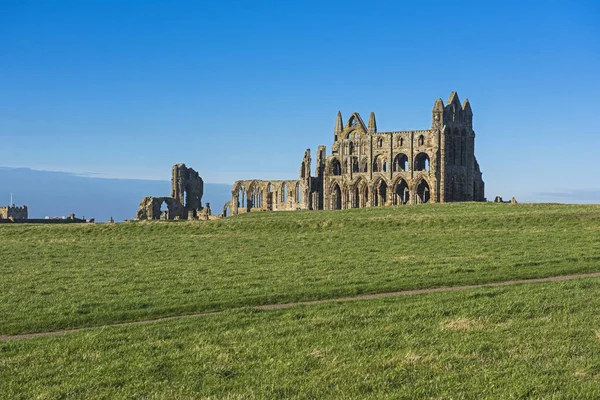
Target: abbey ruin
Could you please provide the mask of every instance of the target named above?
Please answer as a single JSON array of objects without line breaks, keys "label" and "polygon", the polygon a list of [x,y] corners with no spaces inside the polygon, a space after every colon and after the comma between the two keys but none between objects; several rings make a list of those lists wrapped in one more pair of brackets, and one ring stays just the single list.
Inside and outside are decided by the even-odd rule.
[{"label": "abbey ruin", "polygon": [[232,200],[224,205],[223,216],[254,211],[309,210],[331,210],[434,202],[485,201],[483,179],[474,152],[473,114],[468,99],[461,104],[456,92],[452,92],[446,105],[439,97],[433,105],[431,127],[426,130],[412,130],[385,132],[378,132],[374,113],[371,113],[366,126],[358,113],[353,113],[344,126],[339,111],[336,120],[331,155],[327,155],[325,146],[318,146],[316,162],[316,176],[311,175],[311,154],[308,148],[302,160],[298,180],[250,180],[236,181],[232,190]]}]

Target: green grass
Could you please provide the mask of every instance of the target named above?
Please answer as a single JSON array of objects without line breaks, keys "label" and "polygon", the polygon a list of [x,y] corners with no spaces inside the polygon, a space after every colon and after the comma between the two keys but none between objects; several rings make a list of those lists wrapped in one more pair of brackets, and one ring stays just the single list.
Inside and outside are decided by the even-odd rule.
[{"label": "green grass", "polygon": [[600,206],[574,205],[447,204],[326,212],[254,213],[212,222],[138,223],[107,225],[0,225],[0,335],[86,326],[203,311],[221,310],[254,305],[326,298],[388,291],[600,271]]},{"label": "green grass", "polygon": [[580,280],[482,289],[300,307],[277,311],[232,310],[220,315],[134,326],[93,329],[68,335],[0,343],[0,398],[21,399],[119,398],[172,399],[217,398],[239,399],[408,398],[500,399],[519,398],[590,399],[600,397],[600,279]]}]

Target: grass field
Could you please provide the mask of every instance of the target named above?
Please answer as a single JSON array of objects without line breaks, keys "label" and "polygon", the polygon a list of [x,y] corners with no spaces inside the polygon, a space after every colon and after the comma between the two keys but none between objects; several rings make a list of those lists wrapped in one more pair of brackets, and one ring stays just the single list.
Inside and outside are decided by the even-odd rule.
[{"label": "grass field", "polygon": [[0,343],[0,398],[15,399],[123,398],[168,399],[221,398],[233,399],[354,398],[473,398],[521,398],[592,399],[600,396],[600,280],[594,279],[440,293],[265,311],[242,309],[228,311],[223,314],[142,325],[97,329],[60,336]]},{"label": "grass field", "polygon": [[224,310],[254,305],[331,298],[357,294],[475,283],[600,271],[600,206],[580,205],[433,204],[418,206],[325,212],[254,213],[212,222],[134,223],[107,225],[0,225],[2,244],[0,248],[0,335],[88,326],[203,311]]}]

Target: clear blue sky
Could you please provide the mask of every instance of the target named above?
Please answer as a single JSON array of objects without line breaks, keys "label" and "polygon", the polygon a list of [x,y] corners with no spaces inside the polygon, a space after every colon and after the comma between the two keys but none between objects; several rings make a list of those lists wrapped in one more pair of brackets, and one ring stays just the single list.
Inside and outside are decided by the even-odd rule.
[{"label": "clear blue sky", "polygon": [[0,166],[72,172],[108,177],[169,179],[172,164],[182,161],[199,170],[206,182],[229,183],[241,178],[296,178],[304,149],[331,145],[336,112],[340,109],[345,119],[356,110],[365,118],[374,110],[380,130],[424,129],[430,126],[431,109],[437,96],[446,101],[452,89],[472,102],[476,134],[476,153],[486,181],[488,199],[497,194],[532,200],[549,200],[539,192],[572,193],[577,191],[600,192],[600,103],[600,1],[406,1],[272,1],[0,1]]}]

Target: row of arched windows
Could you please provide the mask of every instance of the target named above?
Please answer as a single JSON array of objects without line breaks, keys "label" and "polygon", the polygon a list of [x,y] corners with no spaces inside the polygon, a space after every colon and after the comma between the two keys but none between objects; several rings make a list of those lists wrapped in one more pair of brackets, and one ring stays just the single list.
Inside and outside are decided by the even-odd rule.
[{"label": "row of arched windows", "polygon": [[[289,192],[287,184],[284,182],[279,193],[277,192],[273,193],[273,185],[269,183],[264,191],[257,186],[247,191],[243,184],[239,188],[237,192],[237,204],[238,208],[263,208],[264,195],[272,199],[273,197],[280,202],[284,203],[288,201],[288,196]],[[298,183],[296,183],[293,193],[294,201],[301,204],[304,198],[302,186]]]},{"label": "row of arched windows", "polygon": [[[334,183],[331,187],[330,196],[330,209],[342,209],[344,203],[350,208],[363,208],[367,206],[401,205],[409,203],[411,195],[407,182],[402,179],[395,185],[390,190],[385,180],[381,180],[374,186],[370,187],[363,183],[357,183],[352,186],[348,185],[343,192],[338,183]],[[427,203],[430,199],[430,190],[429,185],[426,180],[422,180],[414,187],[415,203]]]},{"label": "row of arched windows", "polygon": [[[355,144],[351,140],[348,144],[348,154],[352,156],[355,152]],[[378,148],[382,148],[384,145],[384,139],[381,137],[377,137],[374,145]],[[420,135],[417,139],[417,146],[421,146],[425,145],[425,135]],[[397,145],[402,148],[405,144],[405,141],[403,137],[399,137],[397,140]],[[351,134],[349,134],[347,139],[352,139]],[[356,133],[353,138],[357,139]],[[363,150],[364,153],[364,147]]]},{"label": "row of arched windows", "polygon": [[[350,170],[354,173],[361,172],[365,173],[368,172],[368,167],[367,160],[363,159],[360,163],[357,157],[347,158],[347,164],[342,169],[342,165],[336,157],[331,162],[331,174],[335,176],[341,175],[346,171]],[[395,156],[391,166],[393,172],[408,171],[409,169],[409,164],[408,157],[405,153],[400,153]],[[414,167],[414,171],[430,171],[430,159],[427,153],[422,152],[415,156]],[[389,172],[388,158],[383,155],[376,155],[373,160],[372,169],[373,172]]]}]

